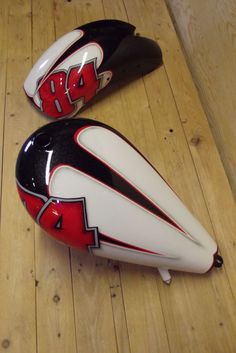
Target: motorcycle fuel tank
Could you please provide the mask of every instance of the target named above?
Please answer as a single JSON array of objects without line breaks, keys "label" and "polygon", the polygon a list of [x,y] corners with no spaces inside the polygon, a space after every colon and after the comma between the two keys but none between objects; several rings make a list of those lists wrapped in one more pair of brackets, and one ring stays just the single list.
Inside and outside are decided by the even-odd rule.
[{"label": "motorcycle fuel tank", "polygon": [[125,137],[107,125],[96,121],[81,118],[61,120],[44,126],[31,135],[24,144],[19,154],[16,167],[16,177],[19,195],[30,215],[47,233],[64,243],[82,250],[89,250],[92,254],[122,261],[157,267],[164,281],[171,282],[168,269],[198,273],[204,273],[210,270],[213,266],[220,267],[224,261],[217,253],[217,246],[215,242],[203,227],[185,206],[165,181],[154,168]]},{"label": "motorcycle fuel tank", "polygon": [[27,96],[40,111],[47,116],[56,119],[66,117],[71,117],[87,104],[101,91],[106,87],[112,89],[118,84],[124,84],[157,68],[162,62],[162,56],[161,51],[157,43],[150,39],[135,35],[135,27],[128,23],[116,20],[101,20],[84,25],[64,35],[51,45],[42,55],[35,64],[28,75],[24,83],[24,89]]}]

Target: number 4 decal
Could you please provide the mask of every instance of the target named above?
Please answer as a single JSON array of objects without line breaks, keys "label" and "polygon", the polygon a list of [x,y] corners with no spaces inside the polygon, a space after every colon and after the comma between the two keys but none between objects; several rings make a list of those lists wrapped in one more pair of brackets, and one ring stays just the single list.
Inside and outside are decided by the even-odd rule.
[{"label": "number 4 decal", "polygon": [[83,250],[87,250],[91,247],[99,247],[98,232],[97,227],[89,227],[87,218],[85,198],[71,200],[54,198],[50,198],[41,209],[37,216],[37,221],[43,229],[60,241]]},{"label": "number 4 decal", "polygon": [[96,95],[98,89],[100,84],[95,71],[94,62],[86,63],[81,70],[81,66],[74,67],[70,69],[66,85],[71,102],[75,102],[83,96],[84,103],[87,103],[92,97]]}]

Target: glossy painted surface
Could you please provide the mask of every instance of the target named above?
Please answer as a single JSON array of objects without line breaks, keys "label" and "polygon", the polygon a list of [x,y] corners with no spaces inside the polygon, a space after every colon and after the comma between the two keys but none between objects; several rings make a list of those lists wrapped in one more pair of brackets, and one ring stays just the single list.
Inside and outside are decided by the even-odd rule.
[{"label": "glossy painted surface", "polygon": [[46,115],[52,118],[70,117],[74,115],[106,86],[113,86],[117,83],[126,82],[153,70],[161,64],[162,60],[162,55],[159,46],[153,41],[149,39],[134,35],[135,27],[125,22],[114,20],[103,20],[101,21],[93,22],[76,29],[66,34],[60,38],[48,48],[38,60],[33,67],[25,81],[24,86],[25,92],[35,106],[39,109]]},{"label": "glossy painted surface", "polygon": [[66,244],[85,250],[89,250],[96,255],[160,268],[163,278],[168,277],[167,269],[205,273],[214,265],[221,265],[221,260],[216,256],[217,246],[207,232],[188,210],[173,191],[154,168],[150,164],[124,137],[110,127],[98,122],[82,118],[63,120],[44,126],[34,133],[24,144],[19,155],[16,168],[16,175],[19,194],[28,211],[35,221],[51,235]]}]

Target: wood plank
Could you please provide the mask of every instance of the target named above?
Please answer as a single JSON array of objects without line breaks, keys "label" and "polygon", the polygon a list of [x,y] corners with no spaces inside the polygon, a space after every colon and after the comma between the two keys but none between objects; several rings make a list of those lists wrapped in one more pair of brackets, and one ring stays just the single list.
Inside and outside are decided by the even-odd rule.
[{"label": "wood plank", "polygon": [[76,321],[76,331],[78,346],[78,350],[85,353],[90,352],[102,353],[107,352],[116,353],[117,351],[116,335],[113,318],[113,312],[111,302],[111,295],[108,277],[107,260],[93,257],[89,254],[79,253],[77,249],[72,252],[72,263],[75,307]]},{"label": "wood plank", "polygon": [[[137,15],[143,14],[142,19],[139,24],[144,32],[148,33],[158,39],[163,51],[165,66],[174,96],[183,127],[203,191],[214,228],[221,250],[226,249],[225,253],[227,264],[227,270],[231,272],[234,266],[234,255],[232,231],[235,227],[235,221],[233,216],[235,212],[235,207],[231,191],[218,154],[204,113],[199,101],[196,90],[193,83],[182,53],[181,52],[178,40],[165,5],[162,1],[157,1],[153,3],[147,3],[146,11],[139,6]],[[156,11],[159,13],[163,21],[155,18],[152,27],[147,20],[147,12],[151,14]],[[146,19],[147,26],[144,25]],[[178,70],[175,69],[178,65]],[[231,276],[232,281],[234,276]]]},{"label": "wood plank", "polygon": [[[22,83],[26,74],[30,68],[31,42],[31,20],[30,16],[31,6],[30,1],[24,0],[20,2],[2,2],[0,6],[8,5],[8,13],[5,22],[7,29],[7,42],[15,45],[8,45],[7,78],[7,90],[5,116],[4,143],[2,190],[0,250],[1,285],[0,290],[0,310],[1,314],[0,331],[0,351],[32,353],[36,351],[35,295],[35,286],[34,273],[35,269],[34,258],[34,229],[32,223],[21,204],[16,191],[14,169],[15,171],[15,163],[19,148],[31,130],[32,126],[29,106],[25,104],[25,97],[22,88]],[[20,33],[19,28],[23,28],[25,30]]]},{"label": "wood plank", "polygon": [[[158,277],[158,287],[161,292],[161,301],[165,322],[167,326],[168,339],[170,343],[171,351],[175,352],[187,350],[190,345],[194,351],[195,346],[191,327],[195,327],[194,322],[194,318],[197,314],[199,324],[197,338],[202,345],[206,347],[210,343],[214,347],[215,341],[214,330],[205,334],[207,327],[218,327],[219,322],[230,322],[231,334],[235,331],[235,326],[231,312],[234,302],[226,279],[223,286],[226,290],[221,298],[221,305],[225,307],[224,303],[225,299],[230,300],[231,304],[226,311],[222,313],[221,309],[216,310],[217,304],[215,297],[215,291],[208,277],[198,277],[190,275],[186,276],[182,274],[175,274],[171,288],[165,288]],[[166,162],[162,173],[175,188],[185,201],[188,201],[195,214],[199,214],[200,218],[208,229],[211,230],[207,212],[186,142],[179,122],[179,118],[172,98],[171,97],[171,91],[163,68],[152,74],[148,77],[159,84],[163,93],[160,96],[160,102],[155,107],[153,116],[156,126],[156,140],[152,145],[151,140],[145,132],[144,135],[151,146],[153,155],[159,150]],[[126,313],[129,321],[136,328],[135,333],[139,332],[138,338],[142,334],[136,326],[142,320],[142,316],[138,321],[137,315],[141,315],[142,302],[140,298],[138,304],[133,297],[133,288],[138,288],[137,283],[130,285],[129,297],[124,294],[124,299],[129,298],[136,310],[132,310],[129,317],[129,305],[126,309]],[[124,293],[128,290],[127,286],[134,277],[133,271],[129,274],[127,271],[122,274],[122,282]],[[133,90],[139,103],[146,92],[138,92]],[[137,118],[140,126],[141,116],[147,117],[147,113],[141,112]],[[143,348],[137,338],[132,342],[137,344],[136,350],[141,346],[140,352]],[[201,298],[202,306],[195,306],[194,304],[190,311],[191,303],[196,303]],[[210,316],[209,320],[206,324],[205,317],[206,312],[214,312]],[[160,91],[153,83],[151,91],[155,94]],[[218,351],[223,351],[220,341],[216,341]],[[180,335],[180,331],[184,326],[186,333],[184,337]],[[209,296],[205,296],[201,288],[205,288]],[[183,300],[178,301],[177,305],[176,296],[182,296]],[[222,280],[217,285],[218,290],[221,290]],[[128,108],[130,113],[135,112],[131,108],[131,103]],[[221,333],[223,338],[227,330],[227,327]],[[175,279],[177,275],[178,283],[176,286]],[[169,128],[173,128],[173,133],[169,132]],[[151,158],[156,167],[155,158]],[[219,275],[218,273],[212,273],[209,275]],[[126,91],[125,97],[129,99]],[[144,288],[139,292],[145,292]],[[135,311],[136,317],[133,316]],[[191,281],[195,281],[193,285]],[[139,310],[137,307],[139,302]],[[178,341],[178,345],[174,342]],[[147,345],[146,341],[143,345]],[[150,106],[152,107],[150,99]]]},{"label": "wood plank", "polygon": [[[7,69],[6,71],[7,57],[7,28],[8,8],[6,2],[7,1],[3,1],[1,6],[0,9],[0,23],[2,24],[0,30],[0,50],[1,54],[0,59],[0,100],[2,103],[0,107],[0,169],[1,173],[0,174],[0,183],[1,185],[2,171],[2,165],[3,143],[4,121],[5,106],[6,88],[6,77]],[[1,197],[1,188],[0,190],[0,199]]]},{"label": "wood plank", "polygon": [[[216,310],[217,304],[214,286],[220,290],[223,279],[225,292],[221,298],[223,306],[226,299],[231,298],[231,305],[225,313],[224,322],[230,321],[232,325],[231,337],[235,331],[235,326],[232,320],[230,308],[234,303],[227,276],[217,273],[211,275],[210,282],[205,277],[196,279],[192,276],[184,276],[178,284],[182,282],[176,291],[170,290],[164,288],[161,296],[169,337],[169,341],[171,345],[171,351],[197,351],[200,343],[202,350],[208,352],[210,346],[212,351],[223,352],[225,348],[226,343],[216,342],[214,332],[208,329],[210,327],[217,329],[222,318],[222,314],[221,310]],[[166,177],[170,183],[185,202],[194,212],[211,233],[213,233],[211,227],[206,206],[196,174],[195,167],[192,162],[193,155],[191,156],[189,152],[188,141],[179,118],[179,112],[176,108],[176,95],[173,100],[172,86],[168,88],[168,82],[171,82],[173,67],[167,78],[164,68],[145,78],[145,84],[153,117],[156,127],[156,131],[159,138],[157,143],[163,155],[166,162]],[[154,14],[158,13],[159,17],[152,18],[153,24],[159,23],[156,32],[156,37],[158,36],[164,50],[164,63],[165,67],[169,64],[165,62],[167,47],[171,49],[166,40],[174,37],[172,30],[168,30],[168,25],[165,26],[165,31],[158,29],[163,25],[168,24],[168,19],[161,6],[155,3],[156,7],[151,8],[136,2],[131,4],[127,1],[126,6],[129,18],[133,22],[137,24],[139,30],[143,33],[153,36],[153,27],[144,24],[150,23],[150,13]],[[202,322],[198,327],[198,346],[195,345],[191,327],[195,328],[193,322],[194,316],[198,317],[197,323]],[[202,289],[202,285],[196,286],[196,281],[199,283],[204,283],[204,287],[207,288],[208,297],[203,295]],[[191,303],[196,303],[199,297],[201,300],[201,306],[194,306],[189,310]],[[176,306],[176,295],[184,296],[183,300]],[[214,313],[206,323],[205,316],[207,311]],[[178,71],[181,71],[185,63],[179,60],[178,65]],[[183,328],[186,333],[184,337],[181,337],[178,328]],[[229,352],[233,349],[232,341],[227,341]],[[226,329],[221,332],[222,338],[229,334]],[[164,38],[160,36],[166,31],[169,36],[166,33]],[[194,282],[190,283],[190,277],[194,278]],[[211,305],[209,305],[209,298],[212,298]],[[188,288],[188,295],[185,296],[186,292],[186,288]],[[203,183],[201,177],[199,182]],[[212,152],[208,150],[208,155]],[[180,290],[183,287],[185,291]],[[175,344],[176,340],[179,344]],[[210,131],[208,131],[210,137]]]},{"label": "wood plank", "polygon": [[66,246],[58,243],[53,239],[49,238],[47,234],[36,232],[37,239],[36,248],[37,302],[37,344],[39,353],[47,351],[52,352],[55,350],[58,352],[77,352],[76,342],[74,314],[73,297],[73,291],[71,279],[69,252]]},{"label": "wood plank", "polygon": [[77,21],[77,25],[80,26],[89,22],[104,19],[103,1],[99,0],[95,0],[91,1],[85,0],[80,0],[79,2],[75,2],[76,13]]},{"label": "wood plank", "polygon": [[[166,161],[165,168],[161,169],[164,174],[181,196],[207,228],[212,232],[205,203],[202,195],[201,190],[189,152],[188,146],[179,121],[179,118],[172,95],[164,69],[160,69],[156,72],[151,74],[145,78],[145,84],[149,98],[149,102],[156,128],[156,135],[157,140],[152,144],[149,138],[146,139],[152,147],[154,154],[158,149]],[[220,343],[215,346],[214,339],[214,329],[209,336],[209,331],[205,329],[208,325],[221,329],[222,320],[226,322],[230,321],[233,325],[231,333],[235,332],[235,327],[231,314],[231,307],[235,305],[227,281],[226,282],[226,289],[220,298],[223,304],[226,298],[230,298],[231,305],[228,307],[223,316],[221,309],[206,325],[205,316],[205,312],[215,310],[218,301],[213,300],[212,306],[208,306],[209,297],[215,298],[215,290],[210,282],[208,284],[208,279],[198,279],[200,283],[200,287],[195,286],[191,289],[191,281],[188,276],[178,275],[178,277],[184,277],[176,291],[171,291],[161,285],[161,296],[171,351],[188,351],[190,347],[194,350],[200,343],[204,351],[209,351],[209,344],[212,345],[212,351],[224,351],[225,347]],[[202,299],[201,282],[206,288],[208,294],[200,311],[197,306],[190,309],[191,303],[195,303],[198,298]],[[145,9],[142,9],[138,15],[134,13],[135,9],[133,2],[130,7],[133,17],[142,19],[141,13],[145,15]],[[183,296],[182,291],[190,284],[190,289],[181,304],[181,300],[177,301],[175,296]],[[142,102],[145,93],[141,93],[133,92],[136,98],[136,102]],[[197,328],[197,335],[193,340],[193,332],[196,328],[194,317],[197,315],[199,324]],[[182,341],[181,333],[183,325],[185,326],[186,334]],[[141,125],[140,115],[133,125]],[[219,291],[223,283],[220,279],[217,286]],[[222,332],[221,330],[222,337],[228,334],[227,328]],[[133,101],[125,91],[125,99]],[[157,167],[160,168],[154,157],[152,160]],[[136,19],[137,31],[140,32],[140,28]],[[133,106],[133,112],[136,117],[137,113]],[[177,335],[169,334],[173,330]],[[229,345],[229,351],[232,347],[232,341]],[[190,303],[186,311],[186,303]],[[176,302],[180,302],[177,309]],[[194,281],[196,276],[191,276]],[[134,324],[140,320],[134,320]],[[198,342],[196,346],[194,340]],[[140,141],[141,137],[136,140]],[[144,116],[147,116],[146,111]]]},{"label": "wood plank", "polygon": [[[165,4],[161,1],[151,2],[147,2],[145,9],[138,7],[140,14],[142,11],[142,20],[140,23],[142,30],[148,32],[158,38],[163,51],[165,66],[182,124],[201,185],[219,247],[225,259],[227,275],[230,279],[230,284],[235,297],[236,285],[236,280],[234,275],[235,263],[236,259],[235,255],[236,249],[234,237],[234,231],[236,228],[236,223],[235,214],[236,208],[233,196],[222,164],[204,112],[199,100],[197,92],[188,69],[175,32]],[[150,18],[148,14],[152,14],[156,11],[159,13],[162,20],[158,20],[151,15],[152,25],[150,28]],[[146,26],[143,24],[146,20]]]},{"label": "wood plank", "polygon": [[110,294],[112,302],[113,318],[116,337],[117,347],[118,352],[126,353],[130,353],[131,351],[128,333],[127,320],[125,311],[123,291],[122,286],[120,274],[119,262],[112,261],[108,261],[109,269],[109,278]]},{"label": "wood plank", "polygon": [[[168,288],[161,287],[162,293],[161,297],[165,313],[166,323],[172,326],[174,319],[176,337],[170,336],[170,343],[175,345],[171,348],[177,351],[191,348],[193,352],[198,350],[201,345],[201,351],[224,352],[226,345],[230,352],[233,348],[231,341],[224,342],[224,337],[229,334],[228,328],[224,327],[224,323],[229,323],[231,333],[232,336],[236,329],[231,311],[234,306],[234,300],[225,270],[224,268],[222,272],[213,271],[206,276],[198,277],[190,275],[186,275],[179,282],[179,274],[178,277],[178,284],[174,283],[175,289],[168,292]],[[214,234],[206,206],[188,147],[174,102],[172,98],[172,93],[170,87],[167,91],[167,79],[164,68],[159,70],[158,76],[153,75],[148,79],[150,86],[146,85],[148,93],[150,104],[156,127],[156,129],[159,133],[159,146],[166,162],[167,179],[195,215],[208,230],[210,234]],[[183,329],[185,333],[181,346],[181,339],[178,339],[178,344],[173,344]],[[223,338],[215,341],[215,333],[217,329],[217,334]],[[220,294],[220,298],[215,295],[216,288]],[[219,298],[221,303],[221,307],[218,307],[218,302]],[[193,331],[197,330],[197,335],[195,338]],[[196,328],[195,320],[196,316],[198,319]],[[205,315],[210,316],[206,322]],[[191,303],[199,303],[197,306]],[[159,98],[155,99],[158,93]],[[230,300],[230,306],[227,305]],[[194,340],[198,343],[196,346]]]},{"label": "wood plank", "polygon": [[[77,250],[71,250],[71,260],[73,288],[75,317],[76,323],[76,334],[78,350],[84,353],[89,352],[112,352],[116,353],[119,346],[124,347],[120,341],[124,336],[122,330],[115,328],[111,298],[111,292],[109,280],[109,270],[106,260],[96,259],[88,255],[82,254]],[[56,9],[56,17],[55,28],[57,37],[83,24],[103,17],[103,9],[101,1],[95,1],[92,3],[85,2],[75,3],[68,3],[64,6],[63,2],[58,3]],[[92,108],[88,108],[82,115],[88,117],[92,115]],[[69,23],[63,20],[64,16],[67,11],[71,20]]]},{"label": "wood plank", "polygon": [[[69,251],[67,247],[56,242],[47,235],[36,225],[36,241],[35,246],[36,268],[36,286],[37,318],[37,352],[40,353],[56,351],[66,353],[75,353],[77,350],[76,343],[73,292],[71,277],[71,269],[70,264]],[[44,1],[32,1],[33,29],[32,37],[33,41],[33,61],[35,62],[38,58],[55,40],[55,28],[53,20],[57,15],[56,6],[58,4],[48,0]],[[38,126],[48,123],[49,119],[44,118],[39,112],[38,114],[32,105],[31,110],[32,119],[34,119]],[[68,20],[66,9],[64,8],[64,15]]]},{"label": "wood plank", "polygon": [[146,352],[150,353],[161,352],[171,352],[165,323],[165,318],[163,315],[163,310],[159,294],[159,289],[156,284],[156,279],[158,275],[157,270],[148,268],[143,268],[139,266],[135,266],[125,264],[121,264],[121,276],[124,299],[127,321],[131,352]]},{"label": "wood plank", "polygon": [[[235,177],[236,159],[234,151],[236,146],[236,129],[234,93],[236,88],[235,73],[236,75],[235,56],[236,52],[234,43],[235,27],[235,5],[233,0],[225,0],[220,2],[212,1],[206,3],[189,0],[179,1],[168,0],[167,2],[170,8],[176,23],[176,28],[180,36],[186,54],[187,60],[197,86],[199,94],[211,126],[212,131],[220,154],[231,185],[236,196],[236,184]],[[211,15],[211,21],[207,20],[210,13]]]}]

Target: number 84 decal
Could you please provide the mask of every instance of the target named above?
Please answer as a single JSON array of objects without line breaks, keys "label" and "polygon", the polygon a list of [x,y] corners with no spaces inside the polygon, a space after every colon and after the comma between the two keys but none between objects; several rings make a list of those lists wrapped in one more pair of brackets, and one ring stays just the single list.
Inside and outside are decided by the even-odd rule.
[{"label": "number 84 decal", "polygon": [[[91,59],[91,53],[89,56],[89,50],[90,48],[95,55],[103,54],[101,47],[96,42],[96,50],[94,51],[95,42],[87,46],[87,52],[81,49],[74,53],[54,69],[44,78],[39,81],[37,92],[37,94],[34,99],[35,104],[47,115],[56,118],[68,117],[74,114],[96,95],[98,91],[105,87],[110,82],[112,75],[112,71],[106,71],[99,74],[98,75],[97,70],[101,64],[103,59],[103,55],[100,55]],[[78,53],[81,60],[81,54],[83,54],[82,61],[81,63],[72,65],[73,63],[78,62]],[[86,61],[86,57],[90,57],[90,59]]]}]

